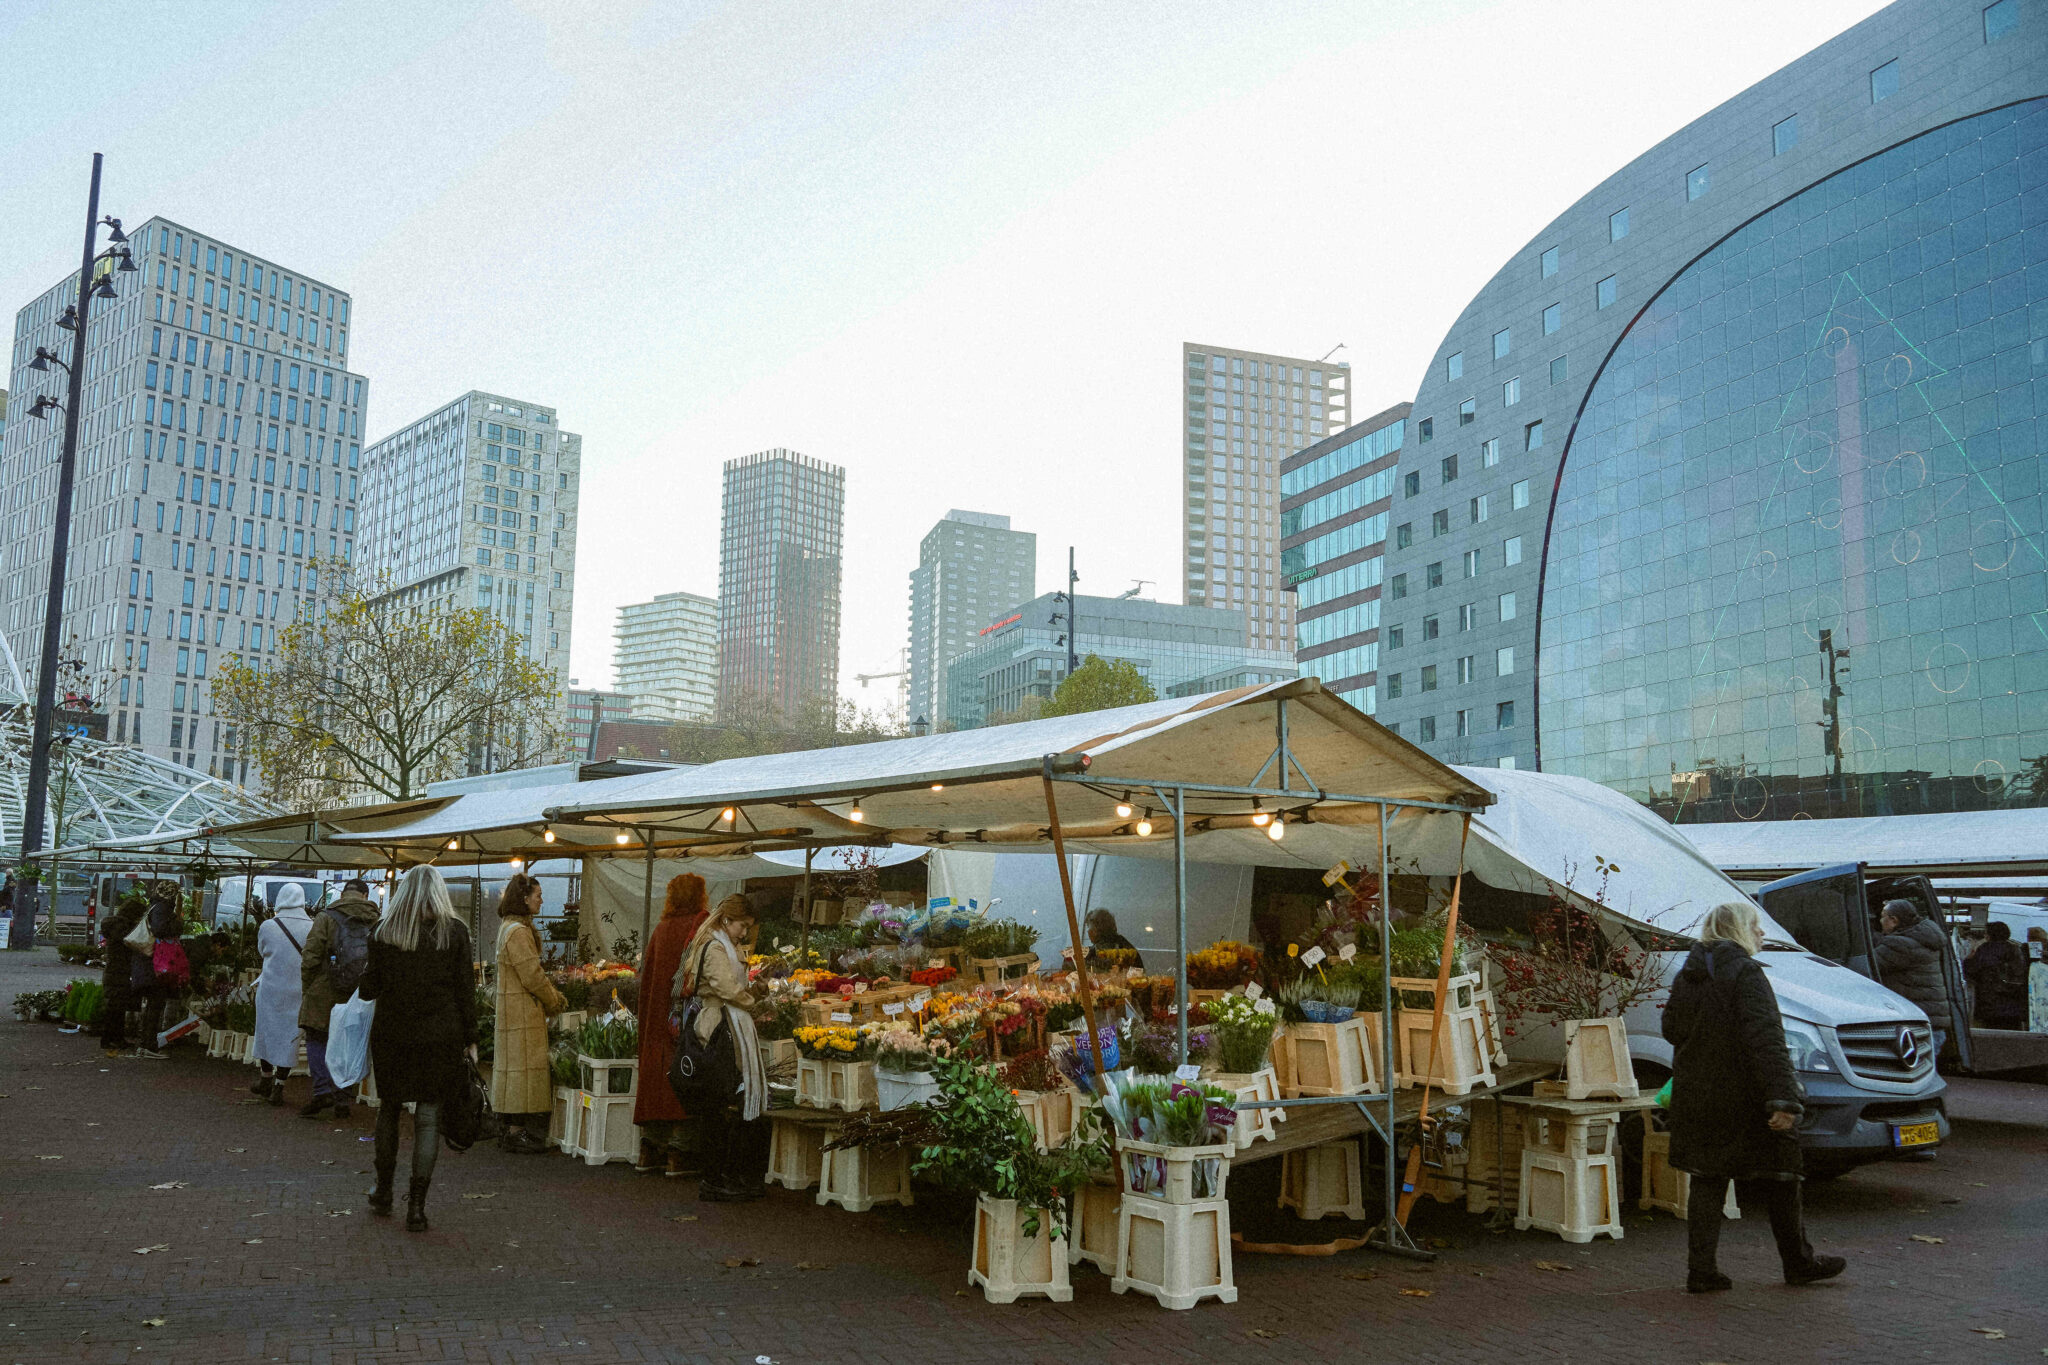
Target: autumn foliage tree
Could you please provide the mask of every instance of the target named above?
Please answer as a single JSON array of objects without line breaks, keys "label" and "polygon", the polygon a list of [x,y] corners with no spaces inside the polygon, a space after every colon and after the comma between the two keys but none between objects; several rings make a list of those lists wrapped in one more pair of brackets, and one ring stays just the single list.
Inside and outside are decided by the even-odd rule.
[{"label": "autumn foliage tree", "polygon": [[557,682],[551,670],[524,655],[522,639],[489,610],[400,604],[378,599],[348,573],[325,565],[329,591],[281,635],[275,655],[228,660],[213,684],[214,705],[263,775],[264,793],[289,804],[415,797],[431,782],[461,775],[476,765],[496,771],[555,761],[567,750],[557,715]]},{"label": "autumn foliage tree", "polygon": [[1157,700],[1157,693],[1133,662],[1121,659],[1108,663],[1098,656],[1090,655],[1056,688],[1052,697],[1038,711],[1041,716],[1060,716],[1133,705]]}]

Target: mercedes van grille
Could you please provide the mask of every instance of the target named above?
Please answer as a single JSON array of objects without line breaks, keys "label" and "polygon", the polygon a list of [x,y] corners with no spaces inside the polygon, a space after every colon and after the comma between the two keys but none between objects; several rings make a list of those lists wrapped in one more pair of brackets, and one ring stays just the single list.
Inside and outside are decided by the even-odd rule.
[{"label": "mercedes van grille", "polygon": [[1897,1083],[1916,1080],[1927,1075],[1934,1067],[1933,1037],[1929,1026],[1923,1022],[1896,1021],[1840,1026],[1837,1034],[1845,1059],[1854,1073],[1868,1080]]}]

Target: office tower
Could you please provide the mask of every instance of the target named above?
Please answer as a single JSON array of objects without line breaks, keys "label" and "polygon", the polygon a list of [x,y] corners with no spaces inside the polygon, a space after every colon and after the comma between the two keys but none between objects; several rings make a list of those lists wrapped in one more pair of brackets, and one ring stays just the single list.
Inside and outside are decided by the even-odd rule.
[{"label": "office tower", "polygon": [[[193,769],[245,782],[248,766],[213,711],[209,684],[224,656],[266,659],[316,586],[314,560],[349,561],[354,553],[365,380],[346,369],[351,297],[332,286],[179,224],[152,217],[129,236],[138,272],[114,274],[115,299],[96,301],[90,315],[63,629],[65,656],[84,663],[114,738]],[[32,422],[25,413],[34,396],[65,397],[63,369],[31,370],[39,344],[69,359],[72,337],[58,323],[76,300],[76,276],[67,276],[18,312],[10,360],[15,411],[0,468],[7,495],[0,568],[0,624],[25,677],[34,678],[40,651],[62,429],[61,414]]]},{"label": "office tower", "polygon": [[845,474],[843,468],[778,447],[724,463],[719,606],[718,707],[720,717],[757,714],[764,708],[792,721],[836,705],[840,627],[841,564]]},{"label": "office tower", "polygon": [[714,718],[718,675],[718,601],[684,591],[658,595],[652,601],[620,606],[615,627],[614,673],[616,690],[630,699],[632,719],[670,722],[708,722]]},{"label": "office tower", "polygon": [[606,724],[631,719],[633,712],[633,698],[623,693],[578,687],[572,678],[566,694],[568,726],[572,753],[578,760],[591,761],[597,757],[597,741],[600,730]]},{"label": "office tower", "polygon": [[2040,571],[2048,546],[2034,512],[2043,446],[2038,397],[2048,353],[2027,283],[2048,273],[2037,186],[2048,170],[2048,16],[2037,4],[1900,0],[1658,142],[1535,233],[1466,304],[1420,380],[1393,490],[1377,700],[1380,719],[1446,760],[1557,771],[1609,784],[1680,822],[1936,812],[2043,803],[2040,757],[2048,727],[2048,634]]},{"label": "office tower", "polygon": [[371,445],[364,451],[363,524],[358,561],[366,587],[391,604],[483,609],[494,613],[522,640],[525,656],[546,666],[566,689],[571,644],[580,474],[580,436],[560,430],[555,408],[473,390]]},{"label": "office tower", "polygon": [[1292,602],[1280,577],[1279,469],[1282,459],[1346,425],[1349,413],[1349,373],[1346,365],[1184,343],[1184,515],[1185,601],[1189,604],[1240,609],[1246,614],[1253,648],[1292,650]]},{"label": "office tower", "polygon": [[[1182,697],[1297,677],[1292,653],[1251,645],[1246,615],[1238,610],[1081,595],[1075,605],[1078,618],[1077,657],[1131,661],[1160,697]],[[1049,699],[1067,672],[1066,606],[1049,592],[1008,610],[979,630],[975,644],[951,660],[945,672],[948,691],[944,720],[949,729],[968,729],[1017,714],[1033,699]]]},{"label": "office tower", "polygon": [[919,567],[911,572],[910,637],[908,661],[907,721],[914,725],[920,717],[936,728],[946,716],[946,668],[951,659],[973,647],[983,627],[1035,593],[1035,534],[1011,530],[1008,516],[952,510],[921,541]]}]

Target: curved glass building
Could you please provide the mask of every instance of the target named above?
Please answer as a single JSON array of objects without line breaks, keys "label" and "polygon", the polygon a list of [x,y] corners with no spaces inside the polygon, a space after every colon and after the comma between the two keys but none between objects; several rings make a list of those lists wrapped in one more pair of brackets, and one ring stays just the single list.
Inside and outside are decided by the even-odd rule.
[{"label": "curved glass building", "polygon": [[1653,148],[1554,221],[1465,309],[1416,398],[1385,513],[1375,699],[1380,719],[1451,761],[1535,766],[1603,781],[1682,821],[1870,815],[2048,803],[2048,529],[2041,469],[2048,446],[2048,4],[1902,0]]}]

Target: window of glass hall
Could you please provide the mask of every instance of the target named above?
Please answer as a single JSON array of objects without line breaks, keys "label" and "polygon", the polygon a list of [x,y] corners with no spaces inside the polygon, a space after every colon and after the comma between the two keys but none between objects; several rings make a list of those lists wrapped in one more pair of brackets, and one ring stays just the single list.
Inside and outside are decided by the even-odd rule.
[{"label": "window of glass hall", "polygon": [[1897,93],[1899,82],[1899,64],[1897,59],[1893,59],[1870,72],[1870,97],[1872,103],[1880,102]]},{"label": "window of glass hall", "polygon": [[1629,209],[1625,207],[1610,215],[1609,226],[1611,242],[1620,241],[1629,234]]},{"label": "window of glass hall", "polygon": [[1794,114],[1775,124],[1772,129],[1773,156],[1783,155],[1797,145],[1799,138],[1799,127],[1798,116]]},{"label": "window of glass hall", "polygon": [[1705,195],[1710,189],[1710,170],[1708,165],[1702,164],[1688,173],[1686,180],[1686,196],[1689,201],[1697,200]]}]

